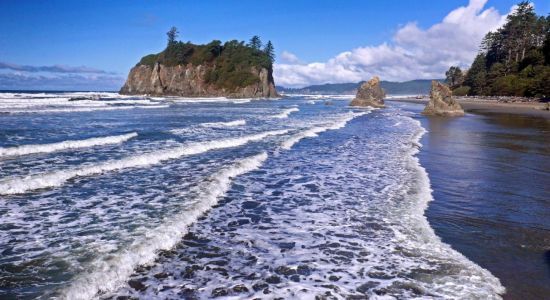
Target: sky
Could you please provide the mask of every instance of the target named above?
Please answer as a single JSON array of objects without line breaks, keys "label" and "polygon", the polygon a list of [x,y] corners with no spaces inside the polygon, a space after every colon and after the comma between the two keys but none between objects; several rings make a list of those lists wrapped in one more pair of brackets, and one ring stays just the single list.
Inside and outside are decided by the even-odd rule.
[{"label": "sky", "polygon": [[[176,26],[180,33],[179,40],[206,43],[214,39],[225,40],[249,40],[252,35],[259,35],[264,42],[271,39],[276,49],[274,76],[277,85],[293,87],[324,83],[357,82],[378,74],[383,80],[399,81],[441,78],[450,65],[468,66],[476,54],[482,37],[489,31],[499,27],[518,0],[372,1],[348,0],[329,1],[321,0],[255,1],[251,0],[171,1],[138,0],[116,1],[63,1],[59,0],[39,1],[1,0],[0,8],[0,89],[118,90],[123,83],[128,72],[144,55],[162,51],[166,44],[166,33],[171,26]],[[550,12],[550,1],[534,0],[537,14],[547,16]]]}]

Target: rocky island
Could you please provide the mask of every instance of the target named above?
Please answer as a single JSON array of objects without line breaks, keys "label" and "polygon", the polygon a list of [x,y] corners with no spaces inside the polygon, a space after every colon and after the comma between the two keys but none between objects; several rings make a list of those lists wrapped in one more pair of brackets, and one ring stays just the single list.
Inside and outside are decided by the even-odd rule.
[{"label": "rocky island", "polygon": [[375,76],[370,80],[364,83],[360,86],[358,90],[355,98],[351,101],[350,106],[369,107],[381,108],[385,107],[384,102],[385,92],[380,86],[380,82],[379,78]]},{"label": "rocky island", "polygon": [[452,96],[452,92],[449,87],[439,82],[434,80],[432,84],[430,95],[430,100],[426,106],[422,114],[426,115],[449,116],[460,116],[464,115],[464,111],[461,106]]},{"label": "rocky island", "polygon": [[125,83],[119,93],[128,95],[143,94],[158,96],[211,97],[246,98],[264,98],[277,97],[272,73],[273,69],[274,51],[273,46],[270,40],[263,48],[260,38],[255,35],[247,45],[242,41],[233,40],[223,43],[217,40],[204,45],[198,45],[187,42],[176,41],[177,29],[173,27],[168,33],[168,44],[165,50],[159,53],[144,56],[136,66],[132,68]]}]

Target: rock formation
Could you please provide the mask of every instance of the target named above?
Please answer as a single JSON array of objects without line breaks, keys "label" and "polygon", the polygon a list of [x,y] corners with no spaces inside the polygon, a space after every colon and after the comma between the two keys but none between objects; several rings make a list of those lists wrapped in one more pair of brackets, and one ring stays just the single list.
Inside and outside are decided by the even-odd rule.
[{"label": "rock formation", "polygon": [[250,68],[250,73],[257,76],[258,80],[245,86],[241,86],[229,89],[209,83],[207,79],[208,74],[214,67],[207,65],[196,65],[188,64],[184,65],[166,66],[158,62],[153,65],[149,65],[139,64],[131,69],[126,82],[119,92],[123,94],[133,95],[138,94],[145,94],[159,96],[210,97],[251,98],[262,98],[277,97],[278,95],[276,91],[271,71],[265,68],[253,67]]},{"label": "rock formation", "polygon": [[385,94],[384,90],[380,86],[380,82],[379,78],[375,76],[370,80],[364,83],[360,86],[358,90],[355,98],[351,101],[350,106],[356,106],[365,107],[372,106],[370,107],[380,108],[384,107],[384,100]]},{"label": "rock formation", "polygon": [[449,116],[460,116],[464,115],[464,111],[461,106],[457,101],[452,98],[452,92],[449,87],[437,81],[432,81],[430,96],[430,101],[426,106],[422,114],[426,115]]}]

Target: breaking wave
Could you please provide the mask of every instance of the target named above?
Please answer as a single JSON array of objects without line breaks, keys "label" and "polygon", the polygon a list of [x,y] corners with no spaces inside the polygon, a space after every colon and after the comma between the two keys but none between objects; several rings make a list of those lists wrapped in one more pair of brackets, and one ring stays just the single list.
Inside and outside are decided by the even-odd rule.
[{"label": "breaking wave", "polygon": [[168,108],[170,105],[137,105],[135,106],[107,106],[85,107],[58,108],[31,109],[25,110],[10,110],[0,111],[0,113],[20,114],[25,113],[58,113],[81,112],[103,111],[118,110],[125,110],[138,108],[145,109],[149,109]]},{"label": "breaking wave", "polygon": [[259,168],[268,157],[267,153],[263,153],[240,160],[214,174],[207,180],[195,188],[195,196],[185,210],[178,214],[168,218],[159,226],[146,232],[143,237],[136,240],[125,250],[109,256],[98,259],[91,264],[91,272],[85,273],[70,284],[66,289],[61,291],[61,299],[90,299],[98,294],[113,291],[124,283],[133,272],[135,267],[153,262],[157,256],[158,251],[173,248],[187,232],[189,226],[218,202],[219,198],[225,195],[235,177]]},{"label": "breaking wave", "polygon": [[114,160],[90,166],[84,166],[77,168],[57,171],[49,173],[32,175],[13,179],[9,179],[0,181],[0,194],[4,195],[15,194],[19,194],[38,189],[61,186],[68,180],[77,177],[94,175],[128,168],[143,167],[159,163],[167,160],[179,158],[183,156],[193,155],[216,149],[220,149],[240,146],[253,141],[259,141],[269,136],[285,134],[289,130],[276,130],[242,137],[194,143],[180,146],[171,149],[133,156],[118,160]]},{"label": "breaking wave", "polygon": [[92,138],[81,140],[69,140],[56,143],[47,144],[25,145],[7,148],[0,148],[0,157],[5,156],[19,156],[38,153],[49,153],[69,149],[86,148],[96,146],[121,143],[139,135],[134,132],[128,134],[113,136]]},{"label": "breaking wave", "polygon": [[282,112],[278,114],[271,116],[271,118],[275,118],[280,119],[288,118],[289,115],[293,112],[297,112],[300,110],[296,107],[291,107],[293,108],[286,109]]},{"label": "breaking wave", "polygon": [[328,130],[334,130],[339,129],[344,127],[348,122],[356,117],[367,114],[369,112],[364,112],[356,113],[350,112],[345,115],[339,119],[331,123],[321,126],[311,128],[300,132],[292,136],[286,140],[281,143],[281,147],[288,150],[295,144],[304,138],[309,137],[314,137],[318,136],[318,134]]},{"label": "breaking wave", "polygon": [[246,125],[246,121],[243,119],[239,120],[238,120],[226,122],[218,122],[204,123],[200,124],[200,126],[205,127],[215,128],[226,127],[230,127],[241,126]]}]

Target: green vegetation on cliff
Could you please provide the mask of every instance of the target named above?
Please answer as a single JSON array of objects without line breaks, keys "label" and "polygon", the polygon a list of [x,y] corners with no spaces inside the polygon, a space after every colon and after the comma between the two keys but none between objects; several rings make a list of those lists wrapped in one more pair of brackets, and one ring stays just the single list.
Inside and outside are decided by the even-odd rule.
[{"label": "green vegetation on cliff", "polygon": [[173,26],[167,34],[168,41],[167,47],[161,52],[157,54],[152,54],[144,56],[137,65],[142,65],[153,66],[157,63],[167,66],[186,65],[190,64],[195,66],[202,65],[209,67],[206,76],[206,81],[221,88],[225,88],[232,90],[239,87],[244,87],[259,82],[260,79],[257,73],[261,68],[266,68],[271,75],[274,58],[274,50],[273,45],[270,40],[263,48],[261,40],[258,36],[254,36],[247,45],[244,41],[231,40],[223,43],[217,39],[207,44],[199,45],[188,42],[175,41],[179,32]]},{"label": "green vegetation on cliff", "polygon": [[507,17],[507,22],[495,32],[491,32],[486,35],[482,43],[480,52],[475,59],[468,71],[464,73],[457,67],[451,67],[447,73],[447,82],[453,89],[453,94],[513,96],[544,97],[550,97],[550,17],[537,16],[532,5],[528,2],[521,2],[515,11]]}]

